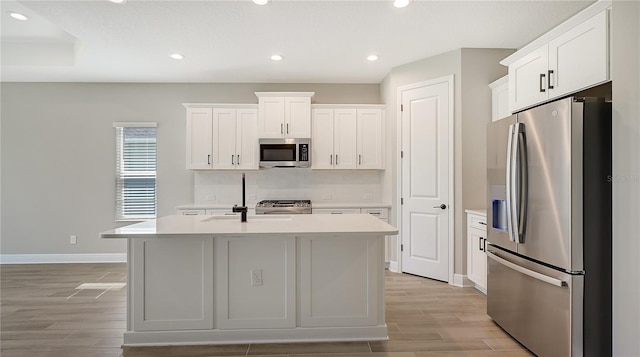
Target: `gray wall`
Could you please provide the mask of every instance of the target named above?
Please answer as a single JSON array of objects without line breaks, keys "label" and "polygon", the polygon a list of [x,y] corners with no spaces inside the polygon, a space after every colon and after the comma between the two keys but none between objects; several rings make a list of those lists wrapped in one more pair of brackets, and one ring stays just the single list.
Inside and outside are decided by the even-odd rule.
[{"label": "gray wall", "polygon": [[634,357],[640,356],[640,193],[640,14],[640,1],[614,1],[611,21],[612,49],[613,115],[613,220],[613,277],[614,281],[613,302],[613,315],[614,321],[613,332],[614,356],[621,357],[625,356]]},{"label": "gray wall", "polygon": [[[498,62],[515,51],[508,49],[460,49],[395,68],[387,75],[381,85],[382,99],[388,105],[387,118],[387,161],[389,170],[385,173],[385,188],[384,195],[393,203],[397,202],[397,193],[398,185],[396,172],[398,168],[397,149],[398,110],[397,95],[397,87],[454,74],[454,154],[454,237],[454,274],[466,274],[466,230],[464,210],[470,208],[484,208],[486,199],[485,162],[486,142],[485,138],[486,124],[491,121],[491,92],[488,84],[506,74],[508,70]],[[397,208],[394,204],[392,221],[396,223]],[[391,253],[395,260],[397,254],[395,250]]]},{"label": "gray wall", "polygon": [[[182,102],[258,103],[253,91],[316,91],[313,103],[380,103],[379,85],[309,84],[121,84],[99,83],[2,83],[1,176],[1,226],[0,247],[2,254],[63,254],[118,253],[126,252],[125,242],[120,240],[100,240],[97,233],[122,225],[114,221],[115,195],[114,177],[115,139],[112,123],[118,121],[153,121],[158,123],[158,212],[160,216],[175,213],[174,206],[193,202],[193,173],[185,169],[185,109]],[[78,235],[78,245],[69,245],[69,235]]]}]

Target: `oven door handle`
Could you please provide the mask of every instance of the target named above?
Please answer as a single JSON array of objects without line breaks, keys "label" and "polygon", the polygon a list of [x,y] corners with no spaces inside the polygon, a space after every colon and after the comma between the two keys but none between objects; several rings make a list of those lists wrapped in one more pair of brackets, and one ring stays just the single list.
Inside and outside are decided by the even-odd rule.
[{"label": "oven door handle", "polygon": [[567,285],[564,281],[530,270],[525,268],[521,266],[508,261],[489,251],[486,253],[489,258],[501,264],[518,272],[526,275],[533,278],[555,286],[560,287]]}]

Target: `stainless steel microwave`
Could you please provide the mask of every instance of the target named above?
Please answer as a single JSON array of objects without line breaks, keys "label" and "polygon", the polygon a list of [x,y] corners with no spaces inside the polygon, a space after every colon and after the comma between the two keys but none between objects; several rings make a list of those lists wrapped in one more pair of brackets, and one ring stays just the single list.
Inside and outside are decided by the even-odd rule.
[{"label": "stainless steel microwave", "polygon": [[307,168],[311,166],[311,156],[310,139],[295,139],[290,138],[286,139],[259,139],[259,145],[260,167],[267,168],[281,167],[290,168],[298,167],[301,168]]}]

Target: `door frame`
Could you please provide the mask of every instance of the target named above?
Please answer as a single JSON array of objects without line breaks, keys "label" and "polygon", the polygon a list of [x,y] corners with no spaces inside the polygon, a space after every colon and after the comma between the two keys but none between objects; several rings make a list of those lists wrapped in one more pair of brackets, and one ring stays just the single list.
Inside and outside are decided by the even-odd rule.
[{"label": "door frame", "polygon": [[455,118],[454,107],[455,109],[454,73],[450,75],[397,87],[397,91],[396,116],[398,124],[396,128],[397,140],[396,139],[397,181],[396,191],[397,195],[395,204],[398,208],[396,211],[396,220],[399,230],[396,241],[397,268],[398,272],[402,272],[402,255],[401,248],[403,232],[402,231],[403,224],[402,219],[403,208],[400,202],[402,196],[403,168],[402,159],[400,155],[402,148],[403,121],[401,108],[403,92],[409,90],[441,83],[447,83],[449,88],[449,131],[448,135],[449,143],[448,153],[449,175],[448,205],[449,235],[448,239],[449,265],[448,283],[453,285],[454,281],[455,234],[454,229],[455,206],[454,195],[455,188],[454,165],[455,152],[454,151],[454,132]]}]

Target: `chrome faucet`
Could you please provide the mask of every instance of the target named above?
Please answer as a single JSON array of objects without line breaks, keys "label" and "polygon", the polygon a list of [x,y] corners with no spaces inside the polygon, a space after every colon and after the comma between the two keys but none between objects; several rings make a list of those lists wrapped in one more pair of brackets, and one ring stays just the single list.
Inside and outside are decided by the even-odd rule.
[{"label": "chrome faucet", "polygon": [[245,200],[245,173],[243,173],[242,176],[242,206],[237,206],[237,204],[233,206],[232,211],[233,212],[240,212],[241,214],[241,222],[247,222],[247,208]]}]

